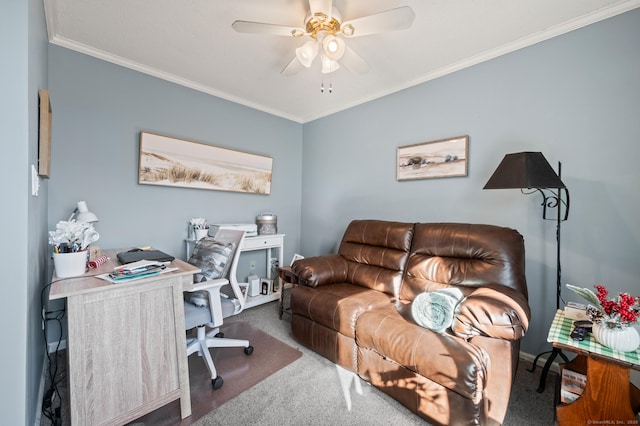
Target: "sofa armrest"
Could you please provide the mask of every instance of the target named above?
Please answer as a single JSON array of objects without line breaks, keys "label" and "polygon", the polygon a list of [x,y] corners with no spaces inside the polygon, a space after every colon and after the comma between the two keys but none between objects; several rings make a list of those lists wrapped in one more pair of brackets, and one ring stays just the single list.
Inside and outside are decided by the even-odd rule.
[{"label": "sofa armrest", "polygon": [[292,266],[292,272],[298,277],[298,284],[310,287],[315,287],[323,285],[341,282],[345,282],[347,277],[347,261],[341,256],[337,254],[332,254],[328,255],[320,256],[297,260]]},{"label": "sofa armrest", "polygon": [[479,335],[508,340],[517,340],[523,337],[527,331],[530,317],[530,309],[526,298],[519,292],[508,287],[500,286],[482,287],[476,289],[461,302],[458,308],[458,312],[453,320],[452,329],[457,336],[467,339]]}]

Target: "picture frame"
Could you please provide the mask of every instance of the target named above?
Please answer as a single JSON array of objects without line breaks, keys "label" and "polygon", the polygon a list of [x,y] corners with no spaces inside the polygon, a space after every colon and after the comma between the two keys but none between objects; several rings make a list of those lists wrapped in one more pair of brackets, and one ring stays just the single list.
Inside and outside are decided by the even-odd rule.
[{"label": "picture frame", "polygon": [[273,281],[275,280],[267,279],[261,279],[261,290],[260,294],[263,295],[269,295],[273,293],[274,292],[273,287]]},{"label": "picture frame", "polygon": [[147,132],[140,132],[140,141],[138,179],[138,184],[250,193],[268,195],[271,191],[272,169],[273,159],[269,157],[176,138]]},{"label": "picture frame", "polygon": [[396,157],[396,179],[400,181],[422,179],[467,176],[468,172],[468,149],[469,135],[463,135],[450,138],[398,147]]},{"label": "picture frame", "polygon": [[51,142],[51,126],[52,110],[48,90],[42,89],[39,92],[39,123],[38,154],[38,175],[45,178],[50,178],[50,164]]},{"label": "picture frame", "polygon": [[296,260],[304,259],[304,256],[297,253],[294,253],[294,254],[291,261],[289,266],[292,266],[294,262],[298,261]]}]

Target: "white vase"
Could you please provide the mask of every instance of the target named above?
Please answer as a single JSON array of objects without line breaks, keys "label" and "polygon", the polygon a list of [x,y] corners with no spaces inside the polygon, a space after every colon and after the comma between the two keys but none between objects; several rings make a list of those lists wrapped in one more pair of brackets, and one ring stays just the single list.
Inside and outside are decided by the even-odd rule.
[{"label": "white vase", "polygon": [[197,241],[208,235],[208,229],[195,229],[195,237],[196,241]]},{"label": "white vase", "polygon": [[594,337],[599,343],[616,351],[625,352],[635,351],[640,345],[640,336],[636,328],[632,326],[628,326],[620,328],[611,328],[601,323],[594,323],[592,327],[592,333]]},{"label": "white vase", "polygon": [[81,275],[85,273],[88,259],[88,250],[83,251],[68,253],[54,253],[53,257],[56,277],[61,278],[72,277]]}]

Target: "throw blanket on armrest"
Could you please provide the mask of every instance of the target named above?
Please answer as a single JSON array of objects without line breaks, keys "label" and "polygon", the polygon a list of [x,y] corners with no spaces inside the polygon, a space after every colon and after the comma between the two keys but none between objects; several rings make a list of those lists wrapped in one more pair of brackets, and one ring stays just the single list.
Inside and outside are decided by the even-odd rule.
[{"label": "throw blanket on armrest", "polygon": [[412,315],[417,324],[438,333],[442,332],[451,326],[458,305],[464,298],[463,292],[456,288],[448,288],[430,292],[425,292],[418,295],[414,300],[411,307]]}]

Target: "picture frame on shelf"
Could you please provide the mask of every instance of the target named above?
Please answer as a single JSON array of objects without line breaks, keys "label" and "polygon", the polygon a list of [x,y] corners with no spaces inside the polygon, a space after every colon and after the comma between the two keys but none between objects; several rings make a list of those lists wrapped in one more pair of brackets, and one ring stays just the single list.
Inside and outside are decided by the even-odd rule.
[{"label": "picture frame on shelf", "polygon": [[396,155],[396,179],[400,181],[422,179],[467,176],[468,172],[468,149],[469,135],[449,138],[398,147]]},{"label": "picture frame on shelf", "polygon": [[275,280],[267,279],[263,279],[265,278],[261,279],[261,289],[260,294],[263,295],[271,295],[273,291],[273,281]]},{"label": "picture frame on shelf", "polygon": [[294,254],[291,261],[289,266],[291,266],[293,265],[295,261],[302,259],[305,257],[297,253],[294,253]]},{"label": "picture frame on shelf", "polygon": [[140,132],[140,141],[138,180],[139,184],[250,193],[267,195],[271,193],[272,170],[273,158],[202,143],[179,139],[147,132]]}]

